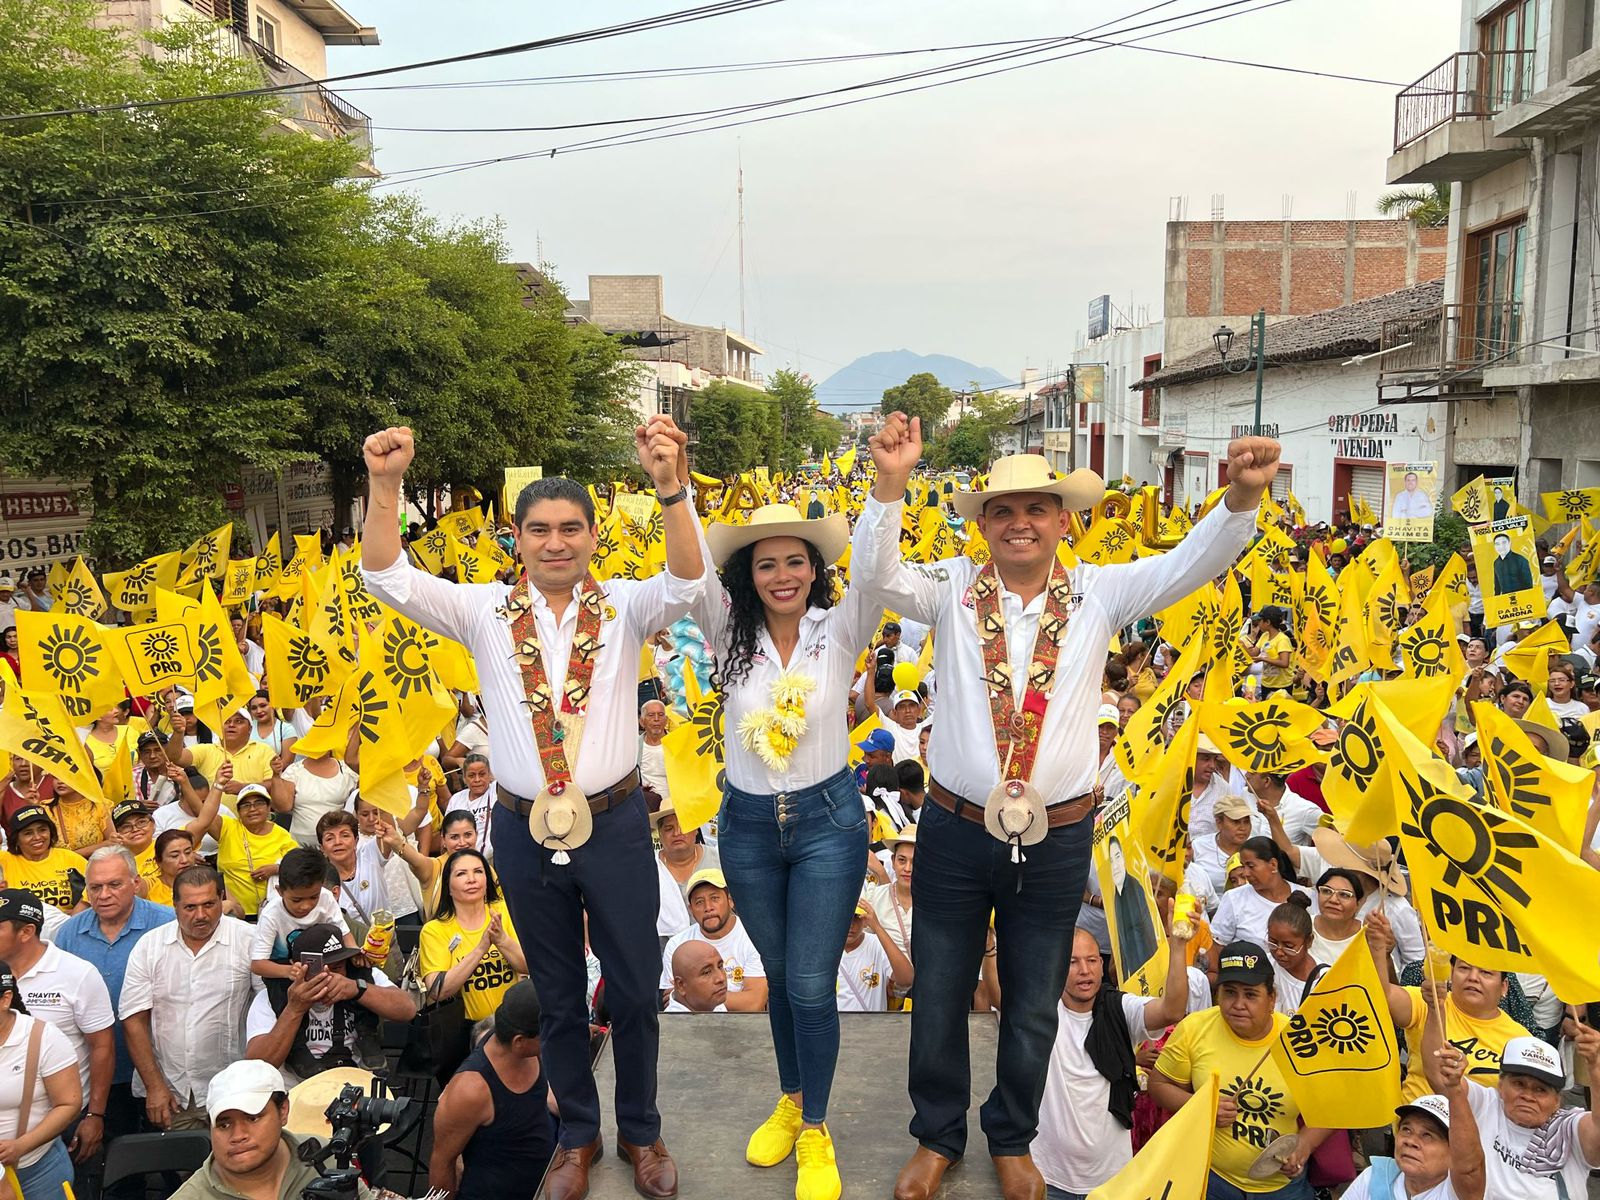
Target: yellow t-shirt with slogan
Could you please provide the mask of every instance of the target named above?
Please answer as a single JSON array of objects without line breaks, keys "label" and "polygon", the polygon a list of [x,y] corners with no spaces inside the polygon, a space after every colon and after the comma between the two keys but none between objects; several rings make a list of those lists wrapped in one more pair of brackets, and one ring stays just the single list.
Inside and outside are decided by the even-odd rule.
[{"label": "yellow t-shirt with slogan", "polygon": [[[236,784],[253,783],[266,783],[272,776],[273,751],[270,746],[259,742],[249,742],[238,751],[230,752],[217,743],[195,745],[191,749],[195,767],[208,783],[215,781],[217,771],[225,760],[233,763],[233,780]],[[232,808],[230,795],[228,807]]]},{"label": "yellow t-shirt with slogan", "polygon": [[229,897],[239,902],[247,915],[255,915],[263,903],[269,883],[252,879],[252,871],[263,866],[276,864],[298,844],[288,832],[275,824],[270,824],[264,833],[252,835],[238,819],[223,814],[221,832],[217,838],[218,848],[217,865],[224,877]]},{"label": "yellow t-shirt with slogan", "polygon": [[1252,1193],[1271,1192],[1287,1186],[1290,1181],[1278,1173],[1261,1180],[1249,1179],[1248,1169],[1270,1142],[1297,1129],[1298,1110],[1271,1056],[1261,1061],[1269,1046],[1288,1026],[1288,1018],[1274,1011],[1269,1036],[1255,1041],[1245,1041],[1234,1034],[1216,1007],[1186,1016],[1174,1029],[1157,1060],[1156,1069],[1175,1082],[1199,1088],[1214,1074],[1219,1077],[1222,1092],[1233,1096],[1239,1109],[1232,1124],[1216,1127],[1213,1137],[1212,1170],[1242,1191]]},{"label": "yellow t-shirt with slogan", "polygon": [[[1258,648],[1263,658],[1261,681],[1263,688],[1287,688],[1292,684],[1294,676],[1292,642],[1286,633],[1279,631]],[[1288,654],[1288,666],[1278,666],[1268,660],[1282,654]]]},{"label": "yellow t-shirt with slogan", "polygon": [[75,907],[69,873],[73,871],[86,878],[87,862],[81,855],[58,845],[52,848],[45,858],[37,862],[30,861],[21,855],[9,852],[0,852],[0,865],[3,869],[6,886],[34,892],[41,900],[67,911]]},{"label": "yellow t-shirt with slogan", "polygon": [[[420,931],[419,964],[424,977],[448,971],[469,956],[482,936],[488,917],[476,929],[464,929],[455,917],[430,920]],[[490,946],[462,987],[466,1018],[475,1022],[494,1013],[504,994],[517,981],[516,973],[497,947]],[[506,935],[516,938],[514,927],[502,901],[494,901],[487,906],[489,916],[500,914]]]},{"label": "yellow t-shirt with slogan", "polygon": [[[1463,1051],[1467,1059],[1467,1079],[1494,1088],[1499,1075],[1501,1059],[1506,1042],[1512,1038],[1529,1035],[1527,1030],[1502,1010],[1496,1009],[1493,1018],[1484,1022],[1465,1013],[1456,1005],[1453,997],[1447,996],[1445,1004],[1445,1036],[1450,1043]],[[1420,1057],[1426,1022],[1432,1018],[1420,987],[1405,987],[1412,1002],[1412,1020],[1404,1031],[1410,1056],[1410,1066],[1402,1085],[1402,1102],[1409,1103],[1433,1090],[1428,1084]]]}]

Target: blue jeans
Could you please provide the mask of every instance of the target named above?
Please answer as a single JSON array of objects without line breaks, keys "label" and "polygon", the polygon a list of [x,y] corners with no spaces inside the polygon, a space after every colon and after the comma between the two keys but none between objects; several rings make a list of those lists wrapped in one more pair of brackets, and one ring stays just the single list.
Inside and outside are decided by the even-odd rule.
[{"label": "blue jeans", "polygon": [[659,892],[643,791],[636,789],[626,801],[595,817],[590,840],[571,853],[569,865],[553,865],[551,852],[533,841],[527,820],[497,800],[491,807],[496,871],[542,1007],[540,1026],[543,1067],[561,1106],[562,1145],[573,1148],[590,1145],[600,1135],[600,1103],[592,1071],[584,930],[603,965],[616,1073],[615,1108],[619,1137],[637,1146],[650,1146],[660,1137],[660,1117],[656,1102],[661,960],[656,932]]},{"label": "blue jeans", "polygon": [[22,1192],[22,1200],[59,1200],[64,1195],[63,1184],[71,1184],[74,1179],[74,1167],[62,1141],[59,1137],[54,1139],[44,1156],[28,1168],[17,1167],[16,1172]]},{"label": "blue jeans", "polygon": [[1058,1024],[1057,1006],[1065,983],[1075,925],[1090,862],[1092,819],[1049,830],[1042,842],[1023,848],[1024,862],[1012,863],[1010,848],[978,825],[930,801],[921,810],[912,887],[915,922],[912,932],[912,956],[916,969],[908,1082],[915,1113],[909,1131],[922,1145],[954,1161],[965,1153],[971,1084],[967,1025],[992,910],[994,915],[999,980],[1002,996],[995,1088],[981,1108],[981,1121],[992,1156],[1026,1155],[1037,1131],[1039,1109]]},{"label": "blue jeans", "polygon": [[1087,1194],[1070,1192],[1047,1184],[1045,1196],[1047,1200],[1087,1200]]},{"label": "blue jeans", "polygon": [[1210,1172],[1205,1200],[1269,1200],[1274,1197],[1280,1200],[1312,1200],[1313,1191],[1304,1172],[1285,1186],[1269,1192],[1245,1192],[1216,1173]]},{"label": "blue jeans", "polygon": [[839,1031],[836,992],[839,962],[866,871],[868,828],[864,805],[847,770],[816,786],[792,793],[756,796],[728,785],[718,819],[718,850],[740,921],[745,924],[762,959],[769,986],[768,1010],[781,1086],[786,1093],[803,1092],[803,1120],[819,1124],[825,1120],[838,1055]]}]

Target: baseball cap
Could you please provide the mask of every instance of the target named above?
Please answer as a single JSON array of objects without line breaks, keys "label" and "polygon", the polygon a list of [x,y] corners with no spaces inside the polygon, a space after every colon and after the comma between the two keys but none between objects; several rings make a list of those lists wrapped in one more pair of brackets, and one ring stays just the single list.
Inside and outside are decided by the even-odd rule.
[{"label": "baseball cap", "polygon": [[141,751],[150,746],[159,746],[163,743],[159,735],[151,731],[147,731],[140,734],[137,739],[136,745],[136,749]]},{"label": "baseball cap", "polygon": [[895,746],[893,735],[887,730],[880,728],[874,730],[864,739],[856,744],[858,748],[865,752],[879,751],[892,752]]},{"label": "baseball cap", "polygon": [[871,909],[865,897],[860,897],[857,901],[854,907],[854,915],[865,917]]},{"label": "baseball cap", "polygon": [[235,798],[235,808],[247,799],[253,797],[260,797],[270,802],[270,793],[265,785],[258,783],[250,783],[241,787]]},{"label": "baseball cap", "polygon": [[1242,797],[1236,794],[1230,794],[1219,798],[1214,804],[1214,815],[1218,817],[1226,817],[1232,819],[1250,818],[1253,814],[1250,806]]},{"label": "baseball cap", "polygon": [[1397,1118],[1413,1111],[1421,1113],[1433,1119],[1447,1130],[1449,1129],[1449,1104],[1446,1098],[1437,1094],[1428,1094],[1419,1097],[1413,1101],[1399,1105],[1395,1111]]},{"label": "baseball cap", "polygon": [[13,888],[0,889],[0,921],[13,921],[34,925],[36,929],[42,930],[44,919],[44,909],[42,903],[36,894],[29,890]]},{"label": "baseball cap", "polygon": [[722,890],[727,891],[727,885],[725,875],[717,868],[704,868],[694,873],[688,881],[685,890],[686,897],[691,897],[696,887],[702,884],[709,884]]},{"label": "baseball cap", "polygon": [[910,701],[916,703],[920,703],[920,697],[916,692],[908,689],[902,689],[893,693],[891,700],[891,707],[898,706],[901,702]]},{"label": "baseball cap", "polygon": [[29,805],[18,809],[12,816],[9,831],[12,839],[25,828],[30,825],[41,822],[48,824],[53,824],[47,810],[41,806],[35,805]]},{"label": "baseball cap", "polygon": [[1276,979],[1273,967],[1265,951],[1253,942],[1238,939],[1224,947],[1219,958],[1218,983],[1235,982],[1250,984],[1268,983]]},{"label": "baseball cap", "polygon": [[302,961],[304,954],[320,953],[325,963],[344,961],[363,953],[359,948],[344,945],[339,929],[329,923],[315,923],[300,930],[292,931],[286,940],[286,948],[290,962]]},{"label": "baseball cap", "polygon": [[1120,725],[1120,714],[1117,707],[1111,704],[1103,704],[1098,707],[1097,718],[1097,725],[1111,724]]},{"label": "baseball cap", "polygon": [[1501,1074],[1523,1075],[1539,1080],[1558,1090],[1565,1087],[1566,1075],[1556,1051],[1542,1040],[1527,1036],[1511,1038],[1505,1045],[1501,1061]]},{"label": "baseball cap", "polygon": [[195,709],[195,703],[193,697],[185,695],[179,697],[175,703],[175,707],[178,712],[185,712],[192,713]]},{"label": "baseball cap", "polygon": [[1546,555],[1542,560],[1542,565],[1557,565],[1557,560],[1554,555]]},{"label": "baseball cap", "polygon": [[213,1076],[208,1089],[207,1102],[207,1115],[213,1123],[226,1111],[235,1110],[254,1116],[264,1111],[274,1096],[288,1091],[280,1071],[264,1060],[244,1059],[232,1063]]},{"label": "baseball cap", "polygon": [[135,816],[149,816],[149,810],[141,803],[132,800],[120,802],[113,807],[111,815],[113,827],[119,827],[125,819]]},{"label": "baseball cap", "polygon": [[1242,866],[1242,860],[1240,854],[1236,852],[1228,857],[1225,864],[1225,874],[1230,876],[1234,870]]}]

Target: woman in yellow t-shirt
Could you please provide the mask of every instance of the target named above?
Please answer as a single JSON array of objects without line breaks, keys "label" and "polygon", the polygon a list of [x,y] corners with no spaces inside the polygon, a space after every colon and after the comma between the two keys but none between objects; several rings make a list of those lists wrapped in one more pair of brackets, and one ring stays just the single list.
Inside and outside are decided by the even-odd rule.
[{"label": "woman in yellow t-shirt", "polygon": [[1282,609],[1275,606],[1266,606],[1257,615],[1260,627],[1254,642],[1246,641],[1251,657],[1262,665],[1261,684],[1263,698],[1273,693],[1289,689],[1294,681],[1293,644],[1284,627],[1287,622],[1287,616]]},{"label": "woman in yellow t-shirt", "polygon": [[1150,1075],[1149,1094],[1161,1108],[1174,1113],[1214,1076],[1221,1077],[1222,1091],[1212,1145],[1212,1181],[1246,1193],[1265,1193],[1287,1188],[1300,1177],[1311,1154],[1332,1132],[1321,1128],[1299,1129],[1299,1143],[1278,1172],[1261,1179],[1250,1178],[1250,1167],[1274,1139],[1297,1131],[1299,1111],[1290,1090],[1267,1049],[1288,1025],[1288,1018],[1275,1011],[1275,972],[1266,950],[1252,942],[1234,941],[1219,951],[1217,1006],[1185,1017],[1172,1031]]},{"label": "woman in yellow t-shirt", "polygon": [[273,822],[270,794],[263,784],[251,783],[242,787],[235,799],[238,818],[220,812],[212,822],[208,831],[218,844],[217,866],[224,876],[229,896],[240,904],[248,917],[257,914],[267,895],[269,879],[277,874],[279,863],[286,853],[298,845],[292,836]]},{"label": "woman in yellow t-shirt", "polygon": [[517,977],[527,974],[526,960],[485,858],[475,849],[461,849],[451,854],[443,866],[444,884],[436,917],[421,928],[419,966],[429,986],[430,998],[444,1000],[463,993],[466,1018],[474,1022],[492,1014]]},{"label": "woman in yellow t-shirt", "polygon": [[8,831],[11,850],[0,853],[0,866],[3,870],[6,886],[32,891],[42,900],[70,913],[85,906],[83,900],[87,863],[83,857],[59,844],[59,835],[49,813],[43,807],[34,805],[19,809],[14,815]]}]

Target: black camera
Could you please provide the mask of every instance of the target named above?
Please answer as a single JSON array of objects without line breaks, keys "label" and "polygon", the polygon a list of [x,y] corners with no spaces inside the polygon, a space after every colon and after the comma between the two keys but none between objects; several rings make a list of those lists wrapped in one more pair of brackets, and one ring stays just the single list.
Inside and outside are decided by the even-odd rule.
[{"label": "black camera", "polygon": [[[302,1200],[356,1200],[359,1180],[365,1172],[369,1183],[375,1186],[379,1181],[375,1163],[366,1162],[363,1147],[374,1139],[384,1125],[398,1132],[415,1106],[411,1099],[390,1097],[379,1094],[380,1083],[374,1078],[372,1095],[353,1084],[346,1084],[324,1111],[332,1132],[326,1144],[308,1137],[300,1146],[300,1156],[304,1162],[319,1164],[332,1157],[338,1169],[323,1172],[318,1179],[303,1189]],[[351,1167],[358,1153],[363,1153],[362,1170]]]}]

